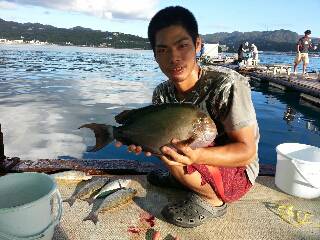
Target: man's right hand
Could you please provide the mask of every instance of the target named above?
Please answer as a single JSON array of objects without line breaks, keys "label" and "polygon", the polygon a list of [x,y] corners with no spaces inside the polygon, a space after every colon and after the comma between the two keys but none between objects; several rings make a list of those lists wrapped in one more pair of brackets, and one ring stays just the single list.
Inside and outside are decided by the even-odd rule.
[{"label": "man's right hand", "polygon": [[[128,146],[128,151],[131,152],[136,153],[134,154],[138,155],[143,151],[141,146],[131,145]],[[116,141],[115,145],[116,147],[120,147],[124,144],[120,143],[122,142]],[[149,156],[153,155],[149,152],[145,152],[145,155],[149,157]]]}]

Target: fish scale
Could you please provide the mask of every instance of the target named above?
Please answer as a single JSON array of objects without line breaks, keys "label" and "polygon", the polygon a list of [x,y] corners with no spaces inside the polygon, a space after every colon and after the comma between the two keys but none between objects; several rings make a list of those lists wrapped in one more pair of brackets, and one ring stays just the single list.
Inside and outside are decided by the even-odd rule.
[{"label": "fish scale", "polygon": [[95,225],[98,221],[98,214],[101,212],[105,212],[109,210],[113,209],[122,205],[129,202],[136,194],[138,190],[131,188],[122,188],[117,191],[113,193],[112,193],[106,197],[96,210],[92,211],[85,219],[84,217],[83,221],[91,220]]}]

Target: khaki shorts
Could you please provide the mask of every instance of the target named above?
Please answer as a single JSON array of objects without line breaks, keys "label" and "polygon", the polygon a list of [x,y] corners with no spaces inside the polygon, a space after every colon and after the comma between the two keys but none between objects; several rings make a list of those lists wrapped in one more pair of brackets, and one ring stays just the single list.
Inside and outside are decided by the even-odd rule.
[{"label": "khaki shorts", "polygon": [[304,64],[308,64],[309,62],[308,53],[297,53],[296,57],[294,62],[297,64],[299,64],[302,60]]}]

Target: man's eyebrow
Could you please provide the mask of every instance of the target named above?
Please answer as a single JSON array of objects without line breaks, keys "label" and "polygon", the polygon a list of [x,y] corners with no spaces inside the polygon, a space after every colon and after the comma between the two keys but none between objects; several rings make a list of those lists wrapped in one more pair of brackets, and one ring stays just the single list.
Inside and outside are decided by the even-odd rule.
[{"label": "man's eyebrow", "polygon": [[[184,38],[178,39],[178,40],[174,42],[174,45],[178,44],[183,41],[187,40],[191,40],[187,37],[182,37]],[[157,44],[156,47],[163,48],[167,47],[167,45],[163,44]]]}]

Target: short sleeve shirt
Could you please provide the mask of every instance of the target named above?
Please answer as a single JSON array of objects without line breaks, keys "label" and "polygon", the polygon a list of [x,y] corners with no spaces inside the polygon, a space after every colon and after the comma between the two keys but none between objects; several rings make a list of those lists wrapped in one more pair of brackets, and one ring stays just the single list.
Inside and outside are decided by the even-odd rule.
[{"label": "short sleeve shirt", "polygon": [[[250,86],[247,79],[238,73],[228,68],[216,66],[211,66],[209,67],[202,68],[202,74],[194,87],[191,91],[187,93],[184,99],[179,99],[174,84],[169,80],[162,83],[157,86],[154,91],[152,100],[153,104],[172,103],[191,103],[195,105],[210,116],[216,124],[218,131],[218,136],[215,141],[215,145],[223,145],[231,142],[226,132],[240,129],[247,126],[254,125],[256,132],[256,143],[258,148],[259,132],[255,112],[251,98]],[[259,172],[258,155],[256,154],[256,160],[246,167],[246,171],[250,181],[253,184]]]},{"label": "short sleeve shirt", "polygon": [[300,52],[304,53],[308,53],[309,49],[309,48],[312,44],[311,39],[307,37],[304,37],[300,38],[297,44],[299,45]]}]

